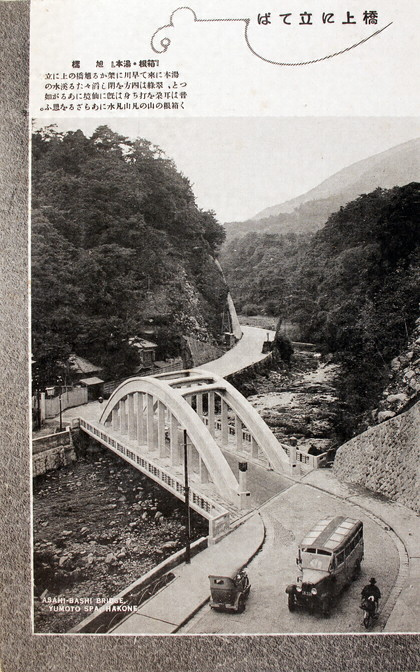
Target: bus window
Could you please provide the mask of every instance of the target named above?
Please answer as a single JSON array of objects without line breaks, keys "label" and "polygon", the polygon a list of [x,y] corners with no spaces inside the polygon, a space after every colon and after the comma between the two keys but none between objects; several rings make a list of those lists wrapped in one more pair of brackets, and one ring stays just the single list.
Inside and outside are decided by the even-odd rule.
[{"label": "bus window", "polygon": [[343,563],[344,562],[344,558],[345,556],[344,551],[341,551],[336,557],[337,565],[339,565]]}]

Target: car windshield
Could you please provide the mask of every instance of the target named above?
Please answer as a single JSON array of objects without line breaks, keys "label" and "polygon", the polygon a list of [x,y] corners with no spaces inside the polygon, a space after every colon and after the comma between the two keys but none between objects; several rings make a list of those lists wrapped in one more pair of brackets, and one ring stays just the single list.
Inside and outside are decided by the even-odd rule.
[{"label": "car windshield", "polygon": [[302,549],[301,557],[302,559],[302,568],[313,569],[324,571],[328,571],[330,566],[331,558],[331,554],[327,554],[324,550],[322,553],[318,552],[314,549]]}]

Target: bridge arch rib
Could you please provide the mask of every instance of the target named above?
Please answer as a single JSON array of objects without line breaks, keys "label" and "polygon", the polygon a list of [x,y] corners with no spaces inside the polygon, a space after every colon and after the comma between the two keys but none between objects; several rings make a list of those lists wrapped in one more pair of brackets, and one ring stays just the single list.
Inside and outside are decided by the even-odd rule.
[{"label": "bridge arch rib", "polygon": [[[136,435],[139,424],[136,419],[141,413],[143,422],[150,425],[142,435],[155,431],[153,427],[153,417],[157,405],[158,419],[161,423],[165,413],[169,413],[171,433],[177,434],[179,430],[173,430],[173,417],[180,428],[186,430],[189,441],[194,446],[203,462],[215,486],[222,497],[238,506],[238,482],[222,452],[205,425],[179,390],[172,387],[166,382],[156,377],[136,377],[123,382],[114,392],[105,405],[99,421],[101,425],[111,425],[115,428],[121,429],[120,422],[128,424],[123,428],[129,432],[134,425],[132,434]],[[132,438],[137,438],[141,444],[145,442],[140,438],[132,435]],[[149,435],[146,440],[151,440]]]},{"label": "bridge arch rib", "polygon": [[167,374],[158,374],[157,379],[166,379],[169,385],[180,390],[184,397],[188,398],[212,392],[218,395],[222,400],[247,429],[273,469],[280,472],[289,471],[289,458],[287,453],[256,410],[233,385],[220,376],[207,371],[203,368],[174,372]]}]

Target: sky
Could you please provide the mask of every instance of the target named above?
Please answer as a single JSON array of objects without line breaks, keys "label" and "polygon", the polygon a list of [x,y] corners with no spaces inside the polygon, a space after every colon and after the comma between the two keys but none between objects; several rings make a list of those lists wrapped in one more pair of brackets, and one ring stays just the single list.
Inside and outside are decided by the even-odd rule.
[{"label": "sky", "polygon": [[35,122],[35,129],[55,122],[59,130],[64,131],[81,129],[88,137],[100,125],[106,124],[114,131],[131,138],[142,137],[159,146],[175,163],[177,167],[191,182],[198,206],[206,210],[213,210],[221,223],[244,220],[252,217],[262,210],[305,193],[338,171],[358,161],[420,136],[420,118],[406,117],[206,117],[167,119],[114,118],[83,119],[43,119]]}]

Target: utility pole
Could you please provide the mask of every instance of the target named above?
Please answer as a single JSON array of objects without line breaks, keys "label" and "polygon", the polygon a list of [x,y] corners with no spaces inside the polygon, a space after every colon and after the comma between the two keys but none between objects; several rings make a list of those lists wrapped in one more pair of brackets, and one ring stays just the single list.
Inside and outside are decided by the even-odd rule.
[{"label": "utility pole", "polygon": [[58,388],[60,389],[59,394],[59,427],[60,433],[63,429],[62,418],[62,389],[63,381],[61,376],[59,376],[57,380],[58,383],[60,387]]},{"label": "utility pole", "polygon": [[185,481],[184,490],[185,499],[186,515],[186,543],[185,560],[186,564],[190,564],[191,560],[190,543],[190,517],[189,494],[188,469],[187,442],[187,430],[184,429],[184,477]]}]

